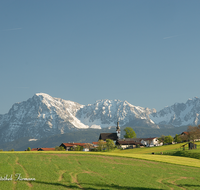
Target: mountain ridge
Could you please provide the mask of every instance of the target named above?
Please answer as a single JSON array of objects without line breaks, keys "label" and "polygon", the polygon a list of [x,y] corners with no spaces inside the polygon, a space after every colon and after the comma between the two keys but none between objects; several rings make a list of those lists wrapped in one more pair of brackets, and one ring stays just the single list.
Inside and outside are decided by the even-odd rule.
[{"label": "mountain ridge", "polygon": [[196,125],[200,124],[200,99],[196,97],[187,101],[186,103],[175,103],[174,105],[166,107],[158,112],[154,109],[144,108],[139,106],[135,106],[126,101],[103,99],[105,100],[97,100],[94,104],[82,105],[73,101],[56,98],[44,93],[37,93],[31,98],[22,102],[13,104],[13,105],[7,114],[0,115],[0,142],[6,142],[13,141],[22,137],[30,137],[38,139],[58,134],[62,134],[81,129],[90,129],[88,128],[99,129],[106,128],[112,126],[116,126],[117,121],[119,121],[120,126],[138,126],[150,128],[158,128],[168,126],[176,126],[174,127],[189,125]]}]

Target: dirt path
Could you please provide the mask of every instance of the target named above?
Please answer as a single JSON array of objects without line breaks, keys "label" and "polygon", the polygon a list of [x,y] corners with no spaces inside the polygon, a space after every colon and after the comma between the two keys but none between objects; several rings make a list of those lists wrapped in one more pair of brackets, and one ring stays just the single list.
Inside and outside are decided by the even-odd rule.
[{"label": "dirt path", "polygon": [[[23,170],[25,174],[25,177],[28,178],[29,178],[28,172],[26,171],[27,170],[23,167],[24,166],[19,163],[19,157],[16,156],[16,158],[15,163],[20,166]],[[27,181],[27,183],[26,183],[29,188],[32,188],[34,186],[30,183],[32,182]]]}]

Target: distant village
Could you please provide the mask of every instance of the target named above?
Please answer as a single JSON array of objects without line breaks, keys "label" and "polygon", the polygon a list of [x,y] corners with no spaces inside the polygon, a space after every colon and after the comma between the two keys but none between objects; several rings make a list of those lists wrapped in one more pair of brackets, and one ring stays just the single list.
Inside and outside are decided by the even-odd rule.
[{"label": "distant village", "polygon": [[[138,148],[147,147],[162,146],[164,143],[164,139],[162,142],[161,138],[157,137],[149,138],[121,138],[121,131],[119,126],[119,122],[117,122],[116,132],[114,133],[100,133],[98,141],[90,143],[74,143],[76,142],[70,143],[71,142],[65,143],[65,142],[54,148],[31,148],[33,149],[28,148],[28,149],[24,151],[55,151],[59,150],[72,151],[95,151],[102,150],[106,149],[106,143],[111,142],[113,143],[113,147],[121,149],[127,149]],[[179,141],[184,142],[181,139],[186,139],[187,135],[188,137],[188,132],[182,132],[180,136],[182,137]],[[172,139],[171,144],[175,143]]]}]

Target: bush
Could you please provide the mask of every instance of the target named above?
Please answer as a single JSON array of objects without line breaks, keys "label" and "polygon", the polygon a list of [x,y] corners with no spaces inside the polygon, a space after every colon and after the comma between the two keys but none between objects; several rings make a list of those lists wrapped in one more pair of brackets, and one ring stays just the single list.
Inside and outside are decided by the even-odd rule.
[{"label": "bush", "polygon": [[140,148],[140,145],[138,144],[136,144],[136,148]]},{"label": "bush", "polygon": [[65,151],[65,148],[62,146],[58,147],[60,146],[56,146],[55,149],[57,151]]}]

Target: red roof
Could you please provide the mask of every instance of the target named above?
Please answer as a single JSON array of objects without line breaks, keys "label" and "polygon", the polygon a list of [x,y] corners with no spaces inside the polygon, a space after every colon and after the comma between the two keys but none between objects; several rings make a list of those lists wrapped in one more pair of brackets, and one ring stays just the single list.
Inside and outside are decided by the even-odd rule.
[{"label": "red roof", "polygon": [[74,145],[84,146],[84,145],[88,143],[68,143]]},{"label": "red roof", "polygon": [[31,151],[38,151],[39,148],[32,148]]},{"label": "red roof", "polygon": [[61,143],[67,147],[72,147],[75,146],[70,144],[70,143]]},{"label": "red roof", "polygon": [[74,145],[78,146],[76,145],[83,146],[88,143],[61,143],[67,147],[73,147]]},{"label": "red roof", "polygon": [[98,142],[92,142],[92,144],[97,145],[98,145]]},{"label": "red roof", "polygon": [[55,151],[55,148],[41,148],[38,150],[49,151]]},{"label": "red roof", "polygon": [[189,135],[189,133],[185,131],[181,133],[181,135],[184,134],[185,135]]}]

